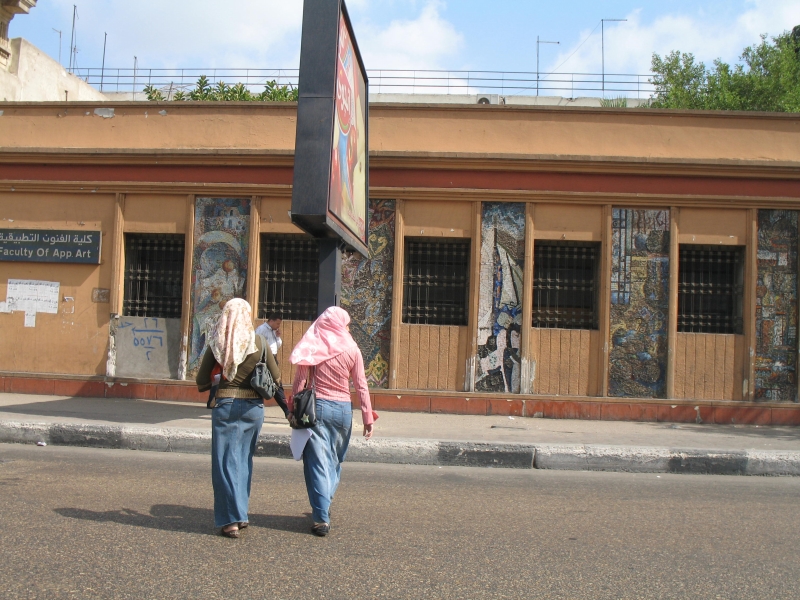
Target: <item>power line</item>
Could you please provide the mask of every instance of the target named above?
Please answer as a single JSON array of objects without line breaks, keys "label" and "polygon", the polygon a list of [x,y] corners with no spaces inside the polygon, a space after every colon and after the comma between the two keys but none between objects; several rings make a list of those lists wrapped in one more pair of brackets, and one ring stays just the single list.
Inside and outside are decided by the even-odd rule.
[{"label": "power line", "polygon": [[596,31],[597,28],[601,26],[602,22],[601,20],[596,26],[587,36],[575,50],[561,63],[545,76],[550,75],[554,73],[570,59],[589,39]]}]

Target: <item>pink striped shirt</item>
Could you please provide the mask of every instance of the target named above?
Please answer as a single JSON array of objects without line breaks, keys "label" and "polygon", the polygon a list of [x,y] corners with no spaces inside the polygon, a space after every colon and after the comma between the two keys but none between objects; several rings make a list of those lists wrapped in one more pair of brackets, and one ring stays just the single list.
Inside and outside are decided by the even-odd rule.
[{"label": "pink striped shirt", "polygon": [[[351,403],[351,397],[349,383],[351,377],[360,401],[363,423],[370,424],[374,422],[368,386],[366,379],[362,353],[357,348],[353,348],[315,366],[314,379],[315,395],[320,398]],[[299,365],[295,371],[291,397],[287,398],[287,402],[290,412],[293,406],[292,398],[303,389],[309,375],[310,367],[305,365]]]}]

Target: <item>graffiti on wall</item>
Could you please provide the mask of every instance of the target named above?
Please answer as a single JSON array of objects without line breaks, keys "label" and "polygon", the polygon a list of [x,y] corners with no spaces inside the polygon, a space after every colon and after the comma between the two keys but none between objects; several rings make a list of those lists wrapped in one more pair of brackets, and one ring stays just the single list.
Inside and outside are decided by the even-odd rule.
[{"label": "graffiti on wall", "polygon": [[250,223],[250,199],[230,198],[197,198],[195,207],[193,265],[191,285],[192,293],[192,313],[187,374],[191,377],[197,370],[207,343],[208,335],[227,301],[236,297],[245,297]]},{"label": "graffiti on wall", "polygon": [[343,261],[341,306],[351,314],[351,332],[363,354],[368,384],[372,387],[388,387],[388,382],[395,236],[395,200],[369,200],[369,259],[365,259],[357,253],[346,253]]},{"label": "graffiti on wall", "polygon": [[115,368],[115,375],[121,377],[139,377],[169,379],[178,377],[179,365],[181,329],[181,320],[149,317],[134,317],[126,316],[119,320],[114,337],[116,353]]},{"label": "graffiti on wall", "polygon": [[797,401],[796,368],[797,333],[797,257],[798,215],[797,211],[779,210],[758,210],[758,223],[756,314],[755,399],[767,401]]},{"label": "graffiti on wall", "polygon": [[610,331],[612,341],[609,362],[609,395],[623,397],[666,397],[668,294],[669,270],[669,230],[670,214],[668,210],[650,210],[613,208]]},{"label": "graffiti on wall", "polygon": [[521,203],[483,203],[478,326],[478,352],[475,377],[475,391],[520,393],[520,346],[522,319],[523,274],[525,238],[525,205]]}]

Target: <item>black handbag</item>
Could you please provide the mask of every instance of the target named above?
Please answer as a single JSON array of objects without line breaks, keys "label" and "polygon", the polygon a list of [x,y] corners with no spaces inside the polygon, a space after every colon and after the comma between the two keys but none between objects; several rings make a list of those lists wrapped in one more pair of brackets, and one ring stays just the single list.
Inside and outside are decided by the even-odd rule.
[{"label": "black handbag", "polygon": [[295,421],[295,428],[304,429],[315,427],[317,421],[316,414],[316,396],[313,386],[314,368],[312,367],[309,378],[304,389],[293,397],[293,409],[292,413]]},{"label": "black handbag", "polygon": [[263,399],[268,400],[275,397],[278,387],[274,381],[267,366],[266,352],[271,351],[265,338],[259,335],[262,343],[262,353],[260,358],[253,371],[250,382],[252,387],[259,395]]}]

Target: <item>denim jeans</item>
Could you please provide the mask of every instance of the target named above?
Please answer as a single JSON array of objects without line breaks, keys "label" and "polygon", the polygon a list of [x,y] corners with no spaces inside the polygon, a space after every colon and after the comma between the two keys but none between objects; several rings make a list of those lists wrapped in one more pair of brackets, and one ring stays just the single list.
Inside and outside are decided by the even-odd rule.
[{"label": "denim jeans", "polygon": [[349,402],[336,401],[316,398],[317,423],[312,429],[314,434],[308,441],[303,451],[304,473],[306,485],[314,522],[319,523],[330,523],[329,509],[341,477],[341,465],[345,459],[350,439],[352,427],[352,408]]},{"label": "denim jeans", "polygon": [[264,417],[263,400],[257,399],[219,398],[212,412],[212,482],[214,493],[214,514],[216,527],[223,527],[232,523],[248,521],[248,510],[253,468],[253,458]]}]

